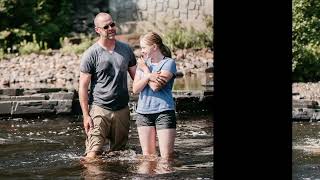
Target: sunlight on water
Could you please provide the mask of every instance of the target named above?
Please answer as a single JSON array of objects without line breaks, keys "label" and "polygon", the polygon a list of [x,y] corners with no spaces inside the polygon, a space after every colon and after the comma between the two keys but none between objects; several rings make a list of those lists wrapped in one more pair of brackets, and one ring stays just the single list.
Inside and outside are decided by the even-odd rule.
[{"label": "sunlight on water", "polygon": [[320,179],[320,165],[319,167],[320,161],[320,123],[314,122],[294,122],[292,125],[292,179],[295,180],[310,179],[314,180],[316,179]]},{"label": "sunlight on water", "polygon": [[293,145],[292,149],[293,147],[293,149],[302,150],[307,152],[316,153],[320,153],[320,139],[306,138],[301,141],[304,142],[299,144]]},{"label": "sunlight on water", "polygon": [[182,170],[191,169],[202,168],[213,167],[213,162],[207,162],[205,163],[199,164],[187,165],[179,167],[177,167],[177,169]]},{"label": "sunlight on water", "polygon": [[63,117],[39,119],[28,119],[16,118],[8,120],[3,120],[0,125],[0,173],[4,178],[11,179],[120,179],[146,179],[150,178],[161,179],[213,179],[213,125],[210,115],[182,116],[177,116],[177,133],[175,149],[177,156],[173,161],[164,161],[158,156],[151,158],[147,158],[143,156],[139,142],[135,121],[132,121],[129,137],[128,149],[123,151],[116,151],[101,155],[101,161],[90,163],[82,163],[81,160],[83,158],[85,137],[82,125],[82,121],[79,121],[79,117]]},{"label": "sunlight on water", "polygon": [[50,155],[50,158],[56,159],[69,160],[67,159],[75,160],[79,159],[83,156],[80,156],[74,153],[59,153],[61,154],[56,154]]}]

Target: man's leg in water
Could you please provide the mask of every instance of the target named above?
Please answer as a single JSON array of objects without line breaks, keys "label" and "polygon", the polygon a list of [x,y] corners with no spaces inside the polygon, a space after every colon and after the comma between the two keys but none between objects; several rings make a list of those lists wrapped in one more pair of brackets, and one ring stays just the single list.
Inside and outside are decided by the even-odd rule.
[{"label": "man's leg in water", "polygon": [[111,139],[110,137],[111,144],[110,142],[111,146],[110,151],[124,150],[128,141],[129,132],[130,124],[130,113],[129,108],[127,105],[126,107],[117,111],[114,111],[112,116],[111,133]]},{"label": "man's leg in water", "polygon": [[85,158],[94,158],[98,155],[102,153],[102,148],[107,141],[108,143],[109,132],[110,134],[111,120],[112,112],[95,105],[92,105],[92,107],[90,111],[90,115],[93,121],[94,127],[89,132],[86,139],[86,149],[85,154],[86,154]]}]

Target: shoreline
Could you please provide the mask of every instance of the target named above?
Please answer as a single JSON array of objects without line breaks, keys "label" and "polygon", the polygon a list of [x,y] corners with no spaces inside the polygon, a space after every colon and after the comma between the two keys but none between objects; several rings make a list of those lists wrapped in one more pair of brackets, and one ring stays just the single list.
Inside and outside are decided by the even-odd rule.
[{"label": "shoreline", "polygon": [[293,99],[297,99],[295,100],[301,99],[318,101],[320,104],[320,82],[310,83],[312,82],[309,82],[305,83],[292,83],[292,91]]},{"label": "shoreline", "polygon": [[307,83],[293,83],[292,86],[292,117],[293,121],[320,121],[320,82],[317,82],[313,83],[309,82]]},{"label": "shoreline", "polygon": [[[44,54],[36,54],[34,53],[27,55],[16,56],[9,59],[2,59],[0,65],[0,88],[6,88],[14,87],[21,88],[34,87],[36,88],[40,86],[43,87],[52,84],[52,87],[76,89],[80,74],[79,70],[81,55],[83,54],[65,54],[58,50],[55,50],[46,55]],[[177,69],[180,76],[189,75],[200,73],[213,73],[213,52],[209,49],[205,48],[200,50],[184,49],[179,49],[172,52],[172,58],[175,59],[177,65]],[[134,49],[134,53],[137,59],[140,53],[140,49]],[[17,87],[17,84],[22,85]]]}]

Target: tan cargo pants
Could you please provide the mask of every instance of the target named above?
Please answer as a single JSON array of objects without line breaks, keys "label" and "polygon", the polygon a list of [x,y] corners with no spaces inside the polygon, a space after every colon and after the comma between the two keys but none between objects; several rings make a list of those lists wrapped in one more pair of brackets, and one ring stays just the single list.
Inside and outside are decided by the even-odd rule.
[{"label": "tan cargo pants", "polygon": [[90,130],[86,138],[86,143],[85,141],[86,149],[85,154],[92,151],[96,151],[98,154],[102,153],[104,145],[110,146],[106,148],[112,151],[124,149],[127,143],[130,125],[130,114],[128,105],[122,109],[117,111],[113,111],[107,110],[96,105],[92,105],[90,108],[90,115],[92,119],[94,124],[94,128]]}]

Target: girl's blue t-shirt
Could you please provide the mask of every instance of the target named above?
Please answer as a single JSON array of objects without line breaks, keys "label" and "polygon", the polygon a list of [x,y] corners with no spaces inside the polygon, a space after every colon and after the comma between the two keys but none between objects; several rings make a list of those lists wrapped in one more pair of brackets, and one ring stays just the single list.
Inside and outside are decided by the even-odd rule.
[{"label": "girl's blue t-shirt", "polygon": [[[168,110],[174,110],[175,108],[175,103],[173,98],[172,91],[174,80],[175,79],[177,70],[175,61],[170,58],[166,57],[157,64],[152,64],[149,59],[148,61],[147,59],[147,63],[146,63],[150,70],[150,72],[156,72],[161,70],[165,70],[170,72],[174,75],[173,76],[166,84],[166,85],[159,90],[155,92],[151,89],[149,85],[147,84],[144,89],[140,92],[136,112],[142,114],[146,114],[159,113]],[[144,72],[137,68],[137,72],[140,77],[143,77]]]}]

